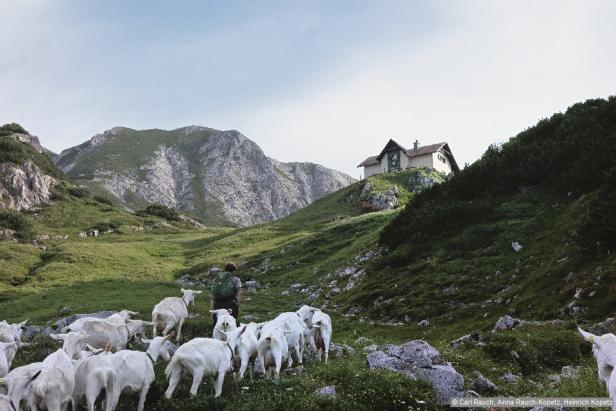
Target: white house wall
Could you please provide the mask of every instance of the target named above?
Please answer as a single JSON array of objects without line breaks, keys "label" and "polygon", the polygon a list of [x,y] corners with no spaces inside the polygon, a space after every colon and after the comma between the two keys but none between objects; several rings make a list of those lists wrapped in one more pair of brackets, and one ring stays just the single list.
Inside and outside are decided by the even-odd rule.
[{"label": "white house wall", "polygon": [[410,167],[418,168],[423,167],[432,168],[433,166],[433,159],[431,154],[425,154],[427,155],[423,155],[410,158]]},{"label": "white house wall", "polygon": [[[447,157],[442,153],[437,152],[432,154],[433,168],[438,171],[442,172],[445,174],[450,174],[452,171],[451,165]],[[439,157],[439,154],[443,159],[444,157],[445,162],[441,161],[438,157]]]}]

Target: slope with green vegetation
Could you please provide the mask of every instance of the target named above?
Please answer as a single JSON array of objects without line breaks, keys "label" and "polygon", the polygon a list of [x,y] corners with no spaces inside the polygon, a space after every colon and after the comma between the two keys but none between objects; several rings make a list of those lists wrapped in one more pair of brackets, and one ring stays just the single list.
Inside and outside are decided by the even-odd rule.
[{"label": "slope with green vegetation", "polygon": [[[46,251],[28,244],[3,242],[0,272],[22,273],[22,280],[5,283],[0,299],[0,310],[9,321],[22,320],[26,314],[39,325],[71,313],[126,308],[141,312],[145,319],[155,303],[184,287],[209,289],[209,269],[230,260],[239,262],[241,279],[258,281],[261,286],[255,294],[246,293],[240,316],[251,315],[255,321],[263,321],[306,302],[323,308],[334,317],[334,342],[348,344],[357,352],[336,358],[326,365],[308,361],[304,370],[288,370],[278,384],[259,378],[238,383],[227,377],[221,399],[213,399],[211,385],[203,384],[196,399],[188,399],[189,382],[184,380],[172,401],[161,399],[166,385],[160,364],[146,407],[150,409],[289,409],[348,408],[436,409],[434,392],[424,384],[386,371],[367,371],[359,337],[367,337],[377,344],[423,339],[436,347],[465,377],[465,389],[472,389],[476,371],[498,384],[498,395],[579,396],[605,396],[605,389],[598,381],[589,345],[577,335],[576,323],[588,326],[613,315],[615,259],[613,252],[614,180],[616,129],[616,98],[584,102],[537,124],[499,147],[492,147],[482,158],[449,181],[422,192],[407,186],[410,174],[376,175],[367,179],[377,192],[397,187],[403,207],[384,212],[363,212],[359,199],[366,182],[355,183],[283,219],[246,228],[212,228],[195,230],[177,223],[153,224],[151,230],[132,230],[131,225],[145,225],[144,217],[124,213],[104,220],[106,213],[123,213],[73,196],[54,203],[31,218],[36,231],[59,234],[84,230],[99,221],[126,220],[115,232],[92,238],[51,239],[43,241]],[[210,334],[207,291],[195,302],[194,315],[185,324],[185,339]],[[55,346],[42,336],[18,355],[18,364],[40,359]],[[505,314],[532,322],[491,333],[498,319]],[[335,399],[315,396],[315,389],[334,384],[339,392]],[[449,342],[473,331],[482,339],[453,346]],[[577,378],[556,377],[564,366],[580,367]],[[71,208],[80,209],[71,228],[64,229]],[[125,396],[120,409],[132,409],[137,398]],[[512,247],[513,241],[523,245],[517,253]]]}]

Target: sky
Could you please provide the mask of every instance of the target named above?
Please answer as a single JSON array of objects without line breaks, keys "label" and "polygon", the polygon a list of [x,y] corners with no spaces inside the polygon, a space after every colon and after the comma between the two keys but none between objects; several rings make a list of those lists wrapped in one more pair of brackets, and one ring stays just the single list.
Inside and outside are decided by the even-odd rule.
[{"label": "sky", "polygon": [[450,1],[376,0],[242,1],[0,0],[0,123],[18,122],[56,153],[115,126],[172,129],[188,125],[238,130],[261,146],[266,154],[281,161],[312,161],[360,177],[361,169],[355,167],[368,156],[378,154],[390,137],[409,148],[416,139],[422,144],[447,141],[460,165],[476,161],[491,143],[501,143],[538,121],[583,100],[616,94],[616,2],[609,0],[466,0]]}]

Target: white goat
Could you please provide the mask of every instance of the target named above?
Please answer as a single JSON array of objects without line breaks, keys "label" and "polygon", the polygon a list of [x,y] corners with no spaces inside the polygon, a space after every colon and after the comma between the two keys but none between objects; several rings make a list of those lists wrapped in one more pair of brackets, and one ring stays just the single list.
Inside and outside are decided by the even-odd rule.
[{"label": "white goat", "polygon": [[196,296],[202,293],[202,291],[197,291],[181,289],[183,297],[168,297],[156,304],[152,312],[153,332],[154,337],[158,335],[160,330],[163,336],[169,334],[177,325],[177,335],[176,342],[179,342],[181,335],[181,329],[184,322],[188,315],[188,306],[191,302],[194,307],[194,300]]},{"label": "white goat", "polygon": [[84,317],[76,320],[62,329],[61,331],[64,333],[71,332],[80,332],[83,328],[84,324],[92,320],[103,320],[121,325],[126,324],[130,320],[132,316],[140,314],[139,313],[127,310],[123,310],[119,312],[114,314],[113,314],[108,317],[103,319],[94,317]]},{"label": "white goat", "polygon": [[29,383],[36,379],[42,371],[39,370],[31,375],[15,375],[11,377],[0,378],[0,386],[7,387],[6,394],[0,394],[0,410],[9,410],[16,411],[20,409],[20,404]]},{"label": "white goat", "polygon": [[[248,367],[252,363],[254,366],[254,360],[256,359],[258,351],[257,324],[252,322],[245,326],[245,332],[241,335],[239,343],[236,347],[234,354],[234,365],[236,380],[239,375],[239,379],[243,378]],[[250,375],[252,380],[252,374],[253,368],[250,366]]]},{"label": "white goat", "polygon": [[[261,326],[261,334],[265,333],[268,328],[277,327],[283,332],[287,342],[287,346],[289,351],[293,350],[295,354],[296,360],[301,365],[303,361],[303,355],[305,340],[304,340],[307,327],[306,323],[294,312],[286,312],[280,314],[273,320],[268,322]],[[294,364],[290,354],[287,359],[289,368]]]},{"label": "white goat", "polygon": [[15,356],[18,348],[24,346],[25,344],[21,342],[21,337],[24,327],[28,320],[22,322],[17,324],[10,324],[5,321],[0,321],[0,342],[8,343],[15,342],[17,344],[7,347],[5,353],[9,369]]},{"label": "white goat", "polygon": [[111,351],[116,352],[125,349],[131,337],[145,335],[145,327],[153,323],[140,320],[130,320],[126,323],[120,325],[116,322],[103,319],[94,319],[87,322],[83,323],[81,331],[87,333],[88,336],[87,341],[91,346],[99,349],[106,348],[111,342]]},{"label": "white goat", "polygon": [[306,324],[309,328],[311,326],[312,322],[313,315],[317,312],[321,310],[320,309],[306,305],[301,306],[296,312],[296,313]]},{"label": "white goat", "polygon": [[89,336],[83,331],[79,332],[72,332],[64,334],[51,334],[50,337],[55,340],[64,342],[62,348],[67,354],[71,360],[77,360],[82,358],[82,353],[86,350],[87,344],[86,342]]},{"label": "white goat", "polygon": [[[60,349],[49,355],[43,362],[40,375],[31,384],[28,397],[28,405],[33,411],[37,411],[39,407],[52,411],[66,410],[69,403],[73,402],[72,396],[74,389],[74,369],[70,357],[64,349]],[[76,409],[74,403],[72,409]]]},{"label": "white goat", "polygon": [[173,356],[164,373],[169,380],[169,386],[165,393],[167,399],[171,398],[178,384],[183,371],[188,372],[194,377],[190,391],[191,396],[195,396],[204,376],[217,377],[214,383],[215,397],[221,396],[225,374],[233,369],[233,356],[240,337],[244,331],[245,327],[232,331],[225,334],[226,342],[210,338],[195,338],[179,347]]},{"label": "white goat", "polygon": [[316,311],[312,319],[311,336],[311,344],[317,353],[317,357],[320,362],[323,351],[326,364],[327,362],[332,333],[332,323],[329,315],[321,311]]},{"label": "white goat", "polygon": [[262,371],[271,378],[273,373],[274,378],[278,379],[279,377],[283,362],[288,359],[289,355],[287,340],[282,329],[281,329],[276,326],[269,326],[265,325],[261,331],[260,337],[258,341],[257,350],[257,356],[263,367]]},{"label": "white goat", "polygon": [[[611,333],[600,336],[595,335],[578,328],[580,333],[584,339],[592,344],[593,352],[597,363],[599,379],[604,382],[607,388],[608,394],[611,399],[616,401],[616,375],[613,371],[616,366],[616,336]],[[611,408],[616,411],[616,404]]]},{"label": "white goat", "polygon": [[231,315],[231,310],[225,309],[209,310],[210,314],[216,314],[216,323],[214,327],[213,334],[213,338],[225,341],[224,333],[237,329],[236,319]]},{"label": "white goat", "polygon": [[[89,356],[74,363],[75,373],[75,383],[73,393],[73,400],[75,404],[79,404],[85,396],[86,402],[86,406],[89,411],[94,411],[95,402],[101,391],[111,387],[114,371],[109,361],[110,353],[106,351],[100,354]],[[107,390],[105,401],[107,410],[110,403],[110,390]]]},{"label": "white goat", "polygon": [[24,386],[22,390],[19,387],[20,382],[29,381],[37,372],[41,370],[42,362],[36,362],[20,367],[15,368],[8,373],[6,377],[0,379],[0,395],[4,395],[9,396],[15,407],[19,411],[19,403],[27,397],[28,392]]},{"label": "white goat", "polygon": [[155,378],[154,365],[159,357],[162,357],[164,361],[168,362],[170,358],[169,350],[172,348],[169,340],[174,336],[171,334],[164,337],[155,337],[151,340],[141,340],[149,345],[146,352],[126,350],[121,351],[115,354],[110,358],[115,370],[115,377],[113,381],[112,396],[110,411],[114,410],[118,403],[121,393],[126,391],[135,392],[140,392],[140,397],[138,407],[138,411],[143,411],[145,402],[149,389]]},{"label": "white goat", "polygon": [[7,351],[12,348],[16,346],[17,342],[12,342],[8,343],[0,342],[0,378],[5,376],[8,374],[10,365],[9,365],[7,357]]}]

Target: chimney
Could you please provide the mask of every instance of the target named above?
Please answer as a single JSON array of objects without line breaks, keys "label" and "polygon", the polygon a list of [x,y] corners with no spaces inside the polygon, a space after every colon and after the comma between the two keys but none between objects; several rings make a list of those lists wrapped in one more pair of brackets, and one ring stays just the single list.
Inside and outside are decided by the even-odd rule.
[{"label": "chimney", "polygon": [[419,148],[419,144],[418,140],[415,140],[415,141],[413,146],[415,151],[416,150]]}]

